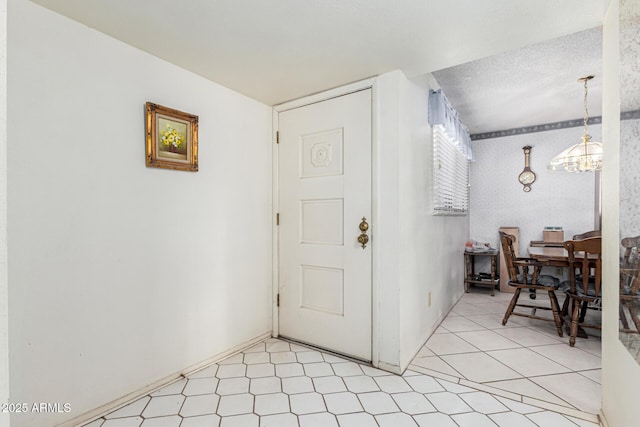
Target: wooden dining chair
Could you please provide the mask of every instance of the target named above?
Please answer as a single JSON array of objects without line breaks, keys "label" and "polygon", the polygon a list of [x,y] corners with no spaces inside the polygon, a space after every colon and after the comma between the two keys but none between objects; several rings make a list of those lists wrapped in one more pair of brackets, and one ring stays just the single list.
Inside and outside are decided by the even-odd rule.
[{"label": "wooden dining chair", "polygon": [[573,235],[572,240],[582,240],[587,238],[596,237],[601,237],[602,233],[601,230],[593,230],[591,231],[586,232],[579,234]]},{"label": "wooden dining chair", "polygon": [[[597,237],[601,237],[602,233],[601,230],[594,230],[578,234],[573,235],[572,240],[582,240],[588,238]],[[584,302],[581,307],[579,322],[583,322],[587,312],[588,308],[588,304]],[[571,298],[566,298],[561,311],[563,319],[568,313],[568,305]],[[565,293],[569,288],[568,282],[561,283],[561,288]],[[579,274],[576,276],[577,280],[583,280]],[[594,280],[592,276],[589,280]]]},{"label": "wooden dining chair", "polygon": [[[502,325],[506,325],[510,316],[514,315],[542,320],[553,320],[556,326],[558,335],[563,337],[562,327],[563,323],[558,302],[555,292],[559,286],[559,280],[554,277],[540,274],[544,263],[533,259],[516,257],[513,245],[514,237],[501,231],[500,233],[501,244],[508,273],[508,285],[514,287],[515,291],[502,321]],[[518,302],[522,289],[538,291],[547,291],[550,302],[550,306],[526,304]],[[551,310],[553,314],[553,319],[538,316],[535,314],[537,309]],[[530,313],[515,311],[515,307],[522,307],[531,309]]]},{"label": "wooden dining chair", "polygon": [[[619,313],[619,317],[621,324],[621,331],[625,332],[640,333],[640,320],[639,316],[640,304],[640,253],[638,253],[640,246],[640,236],[623,238],[621,242],[624,251],[620,266]],[[625,311],[625,307],[633,323],[634,323],[635,329],[630,328]]]},{"label": "wooden dining chair", "polygon": [[567,251],[569,263],[569,286],[566,294],[570,301],[571,326],[569,343],[572,348],[575,344],[579,326],[590,328],[601,329],[601,325],[587,322],[581,315],[581,306],[585,303],[589,306],[601,309],[602,298],[601,293],[602,265],[601,236],[578,240],[572,240],[564,242],[564,247]]}]

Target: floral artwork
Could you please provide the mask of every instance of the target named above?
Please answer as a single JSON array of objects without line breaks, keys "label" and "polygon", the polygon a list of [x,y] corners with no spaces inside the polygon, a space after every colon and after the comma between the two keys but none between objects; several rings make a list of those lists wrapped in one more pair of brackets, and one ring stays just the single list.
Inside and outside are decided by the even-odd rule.
[{"label": "floral artwork", "polygon": [[187,150],[186,143],[186,124],[171,121],[166,119],[161,118],[159,119],[160,137],[160,151],[159,155],[164,156],[164,153],[176,153],[182,156],[186,159]]},{"label": "floral artwork", "polygon": [[197,140],[198,120],[197,116],[182,112],[155,104],[146,102],[146,162],[148,167],[153,167],[191,171],[198,171],[197,152]]}]

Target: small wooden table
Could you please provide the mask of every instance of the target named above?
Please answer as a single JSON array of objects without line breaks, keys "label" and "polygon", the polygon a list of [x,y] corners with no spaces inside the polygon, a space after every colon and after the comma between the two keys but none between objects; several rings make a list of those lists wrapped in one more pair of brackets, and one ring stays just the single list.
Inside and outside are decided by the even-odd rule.
[{"label": "small wooden table", "polygon": [[[499,278],[497,274],[497,263],[498,249],[489,249],[491,250],[477,252],[469,251],[464,251],[465,265],[465,278],[464,282],[465,288],[465,292],[468,293],[471,284],[476,284],[489,285],[491,289],[491,296],[495,296],[495,291],[496,285],[499,286]],[[491,271],[489,277],[485,277],[475,274],[475,256],[486,257],[490,257],[491,267]]]}]

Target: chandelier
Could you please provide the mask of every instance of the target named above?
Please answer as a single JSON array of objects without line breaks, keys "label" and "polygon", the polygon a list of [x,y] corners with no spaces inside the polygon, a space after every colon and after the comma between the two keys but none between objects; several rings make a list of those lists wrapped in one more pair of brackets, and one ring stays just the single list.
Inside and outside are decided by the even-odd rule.
[{"label": "chandelier", "polygon": [[584,132],[580,142],[568,148],[559,154],[550,161],[547,168],[554,171],[565,171],[575,173],[587,171],[597,171],[602,169],[602,143],[590,140],[592,138],[588,133],[588,104],[587,97],[588,93],[587,82],[593,78],[593,74],[577,80],[584,83]]}]

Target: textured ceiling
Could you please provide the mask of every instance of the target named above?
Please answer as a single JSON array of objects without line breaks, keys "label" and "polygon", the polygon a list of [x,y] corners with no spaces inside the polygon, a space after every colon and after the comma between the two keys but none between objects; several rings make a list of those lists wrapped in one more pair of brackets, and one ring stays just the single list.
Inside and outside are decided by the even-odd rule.
[{"label": "textured ceiling", "polygon": [[[32,0],[35,2],[202,76],[267,104],[272,105],[397,69],[412,77],[601,25],[609,0],[305,0]],[[534,57],[532,62],[545,62],[545,57]],[[521,93],[510,95],[525,102]],[[551,90],[541,85],[540,91]]]},{"label": "textured ceiling", "polygon": [[434,76],[472,134],[564,121],[583,117],[583,83],[576,80],[582,76],[595,75],[588,83],[588,104],[590,116],[601,116],[602,96],[602,30],[600,26],[592,29],[532,45],[435,72]]}]

